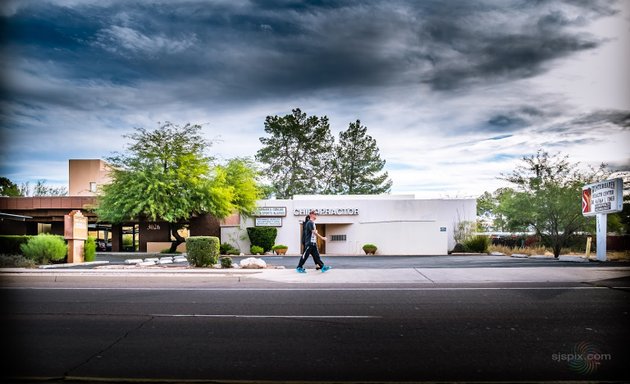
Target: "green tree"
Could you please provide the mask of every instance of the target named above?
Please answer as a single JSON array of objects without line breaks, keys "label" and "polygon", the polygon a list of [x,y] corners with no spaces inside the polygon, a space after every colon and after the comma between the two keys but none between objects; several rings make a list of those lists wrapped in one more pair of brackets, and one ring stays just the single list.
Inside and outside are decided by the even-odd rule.
[{"label": "green tree", "polygon": [[511,201],[515,191],[510,188],[500,188],[491,193],[486,191],[481,196],[477,198],[477,211],[478,221],[483,223],[482,227],[486,230],[497,231],[527,231],[528,224],[518,223],[513,217],[510,221],[506,215],[510,212],[505,212],[506,204]]},{"label": "green tree", "polygon": [[22,196],[22,194],[19,187],[9,179],[5,177],[0,177],[0,196],[14,196],[12,197]]},{"label": "green tree", "polygon": [[553,250],[554,256],[558,257],[562,248],[567,242],[571,235],[578,231],[587,229],[591,222],[581,214],[581,197],[582,185],[605,179],[606,173],[604,163],[598,169],[590,168],[586,170],[579,167],[579,163],[570,163],[567,156],[557,155],[549,155],[546,151],[539,150],[535,155],[522,157],[523,164],[518,166],[510,174],[502,175],[502,179],[511,182],[515,187],[513,193],[503,195],[499,204],[499,212],[503,213],[507,219],[507,228],[520,228],[527,227],[531,228],[549,244]]},{"label": "green tree", "polygon": [[264,146],[256,153],[256,160],[265,165],[264,172],[269,179],[278,198],[290,198],[294,195],[321,193],[327,189],[331,181],[331,168],[330,155],[334,142],[334,138],[330,132],[329,122],[327,117],[308,116],[299,109],[293,109],[291,114],[283,116],[267,116],[264,123],[265,131],[271,137],[261,137],[260,141]]},{"label": "green tree", "polygon": [[236,211],[245,214],[251,214],[259,195],[256,185],[255,172],[247,170],[247,163],[242,160],[231,161],[225,166],[216,165],[213,158],[205,154],[211,144],[201,136],[201,125],[188,124],[181,126],[167,122],[159,125],[154,131],[138,127],[134,133],[124,136],[132,141],[126,153],[113,155],[107,159],[112,167],[111,175],[111,183],[103,186],[98,199],[97,214],[101,220],[116,223],[139,219],[151,221],[165,221],[169,223],[172,236],[176,239],[172,243],[170,252],[174,252],[178,245],[185,241],[177,231],[194,215],[210,214],[218,218],[223,218]]},{"label": "green tree", "polygon": [[355,122],[349,124],[349,128],[339,134],[339,144],[335,146],[335,154],[333,158],[334,170],[332,187],[329,193],[338,194],[380,194],[390,192],[392,184],[387,172],[382,172],[386,161],[381,159],[376,140],[367,134],[367,128],[361,125],[360,119]]},{"label": "green tree", "polygon": [[35,186],[31,187],[29,182],[23,183],[19,188],[21,196],[66,196],[68,193],[67,188],[62,186],[60,187],[53,187],[46,185],[46,180],[38,180]]}]

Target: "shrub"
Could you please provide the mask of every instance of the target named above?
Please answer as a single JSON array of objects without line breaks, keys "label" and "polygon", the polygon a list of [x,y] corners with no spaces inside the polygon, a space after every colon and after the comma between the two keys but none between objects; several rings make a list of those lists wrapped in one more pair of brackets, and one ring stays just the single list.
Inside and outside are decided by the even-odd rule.
[{"label": "shrub", "polygon": [[251,254],[255,255],[258,254],[263,254],[264,252],[264,248],[256,245],[252,245],[250,249]]},{"label": "shrub", "polygon": [[62,236],[47,234],[40,234],[40,235],[33,237],[25,244],[20,247],[25,256],[39,264],[46,264],[50,261],[55,261],[62,260],[66,257],[67,251],[67,246]]},{"label": "shrub", "polygon": [[218,237],[210,236],[189,236],[186,240],[186,246],[187,252],[186,256],[189,263],[196,267],[204,267],[211,266],[217,263],[220,245],[220,241]]},{"label": "shrub", "polygon": [[455,253],[462,253],[466,252],[466,247],[461,243],[456,243],[452,251],[450,252]]},{"label": "shrub", "polygon": [[228,243],[223,242],[220,246],[220,254],[225,255],[237,255],[240,253],[239,250],[229,243]]},{"label": "shrub", "polygon": [[96,242],[94,237],[88,236],[88,238],[85,243],[84,246],[84,261],[88,262],[95,261],[96,255]]},{"label": "shrub", "polygon": [[22,255],[0,255],[0,268],[9,268],[13,267],[18,268],[34,268],[37,266],[34,261],[26,258]]},{"label": "shrub", "polygon": [[464,241],[464,247],[467,251],[471,252],[482,253],[487,253],[489,245],[490,245],[490,241],[488,237],[483,235],[477,235],[470,238]]},{"label": "shrub", "polygon": [[368,244],[364,244],[362,248],[366,254],[375,254],[376,250],[377,250],[377,246],[373,244],[369,244],[368,242]]},{"label": "shrub", "polygon": [[27,235],[2,235],[0,238],[0,253],[8,255],[22,255],[21,246],[22,244],[26,244],[33,236]]},{"label": "shrub", "polygon": [[272,247],[272,250],[277,254],[286,253],[288,246],[286,245],[281,244],[277,244]]},{"label": "shrub", "polygon": [[252,246],[257,246],[262,247],[264,252],[271,250],[275,242],[277,235],[277,228],[273,227],[248,227],[247,231],[250,242]]},{"label": "shrub", "polygon": [[222,268],[232,268],[232,258],[228,256],[222,256],[224,257],[220,257],[220,263]]}]

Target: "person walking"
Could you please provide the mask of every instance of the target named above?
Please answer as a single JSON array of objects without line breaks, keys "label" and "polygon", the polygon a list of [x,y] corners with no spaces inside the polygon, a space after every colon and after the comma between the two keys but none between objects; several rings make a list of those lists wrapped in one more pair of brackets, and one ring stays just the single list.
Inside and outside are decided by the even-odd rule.
[{"label": "person walking", "polygon": [[330,269],[330,266],[325,265],[321,260],[317,244],[317,239],[318,237],[326,242],[327,238],[320,235],[317,231],[315,223],[317,216],[316,211],[310,211],[308,218],[311,220],[304,220],[303,238],[304,250],[300,258],[296,271],[299,273],[307,273],[303,266],[310,254],[312,256],[315,263],[323,273]]}]

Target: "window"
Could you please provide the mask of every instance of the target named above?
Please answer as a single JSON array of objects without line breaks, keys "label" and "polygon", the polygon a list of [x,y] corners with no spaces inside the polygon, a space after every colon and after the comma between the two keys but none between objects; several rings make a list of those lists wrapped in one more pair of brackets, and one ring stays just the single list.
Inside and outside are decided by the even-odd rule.
[{"label": "window", "polygon": [[90,187],[89,188],[90,192],[94,193],[96,192],[97,184],[96,182],[91,182],[89,183]]},{"label": "window", "polygon": [[342,235],[331,235],[331,241],[346,241],[346,235],[344,234]]}]

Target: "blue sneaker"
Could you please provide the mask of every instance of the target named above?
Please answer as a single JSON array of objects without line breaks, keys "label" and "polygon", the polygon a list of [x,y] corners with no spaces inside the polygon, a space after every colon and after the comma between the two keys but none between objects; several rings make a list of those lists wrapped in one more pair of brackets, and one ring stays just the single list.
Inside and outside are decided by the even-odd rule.
[{"label": "blue sneaker", "polygon": [[322,273],[328,271],[331,267],[327,265],[326,265],[322,267],[321,270]]},{"label": "blue sneaker", "polygon": [[306,273],[306,272],[305,268],[301,267],[297,267],[296,270],[299,273]]}]

